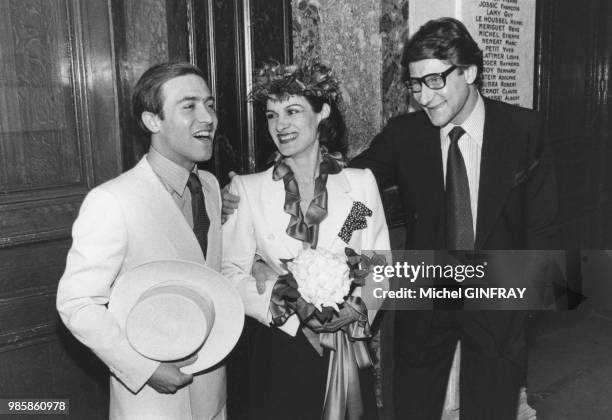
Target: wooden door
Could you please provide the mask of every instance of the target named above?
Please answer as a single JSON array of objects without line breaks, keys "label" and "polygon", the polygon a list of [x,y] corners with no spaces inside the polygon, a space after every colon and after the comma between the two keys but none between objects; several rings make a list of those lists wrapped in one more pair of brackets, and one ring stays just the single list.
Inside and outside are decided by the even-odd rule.
[{"label": "wooden door", "polygon": [[102,364],[65,331],[54,308],[57,283],[64,269],[66,253],[70,245],[70,230],[84,196],[89,189],[121,172],[122,166],[116,102],[116,88],[111,43],[109,5],[106,0],[0,0],[0,398],[70,398],[70,418],[108,419],[107,374]]}]

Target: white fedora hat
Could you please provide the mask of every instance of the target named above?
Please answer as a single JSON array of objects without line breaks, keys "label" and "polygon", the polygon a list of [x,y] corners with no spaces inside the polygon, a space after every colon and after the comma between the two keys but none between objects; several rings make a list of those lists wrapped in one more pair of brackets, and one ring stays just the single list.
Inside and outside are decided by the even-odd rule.
[{"label": "white fedora hat", "polygon": [[242,331],[244,320],[244,310],[240,297],[226,278],[216,271],[197,263],[175,260],[165,260],[147,263],[134,268],[118,278],[109,298],[109,308],[125,332],[130,345],[143,356],[160,361],[170,361],[182,359],[196,353],[198,357],[195,363],[181,368],[184,373],[197,373],[218,363],[232,350]]}]

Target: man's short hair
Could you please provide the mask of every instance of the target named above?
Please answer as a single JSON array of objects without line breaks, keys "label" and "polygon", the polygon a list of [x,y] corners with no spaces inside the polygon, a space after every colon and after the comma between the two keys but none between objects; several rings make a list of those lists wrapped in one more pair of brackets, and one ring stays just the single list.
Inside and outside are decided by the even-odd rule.
[{"label": "man's short hair", "polygon": [[140,129],[147,134],[152,134],[144,124],[141,117],[143,112],[149,112],[159,115],[163,120],[163,106],[162,87],[164,83],[174,78],[190,74],[194,74],[206,81],[205,75],[198,67],[186,62],[171,62],[158,64],[150,68],[143,74],[135,85],[132,100],[132,108],[133,116],[137,122]]},{"label": "man's short hair", "polygon": [[465,67],[471,65],[476,65],[478,70],[475,85],[480,88],[482,81],[481,77],[483,69],[483,53],[462,22],[453,18],[445,17],[426,22],[408,41],[404,46],[401,63],[404,68],[404,80],[410,78],[408,64],[425,59],[435,59],[444,60],[460,67]]}]

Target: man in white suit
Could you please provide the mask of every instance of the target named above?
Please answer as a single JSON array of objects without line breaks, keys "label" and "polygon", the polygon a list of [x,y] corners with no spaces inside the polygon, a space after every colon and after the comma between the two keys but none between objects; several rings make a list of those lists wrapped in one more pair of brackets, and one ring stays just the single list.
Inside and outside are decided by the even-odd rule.
[{"label": "man in white suit", "polygon": [[[220,192],[217,180],[211,173],[197,170],[196,162],[210,160],[217,121],[213,98],[201,70],[187,63],[168,63],[155,66],[146,71],[136,85],[133,98],[133,113],[142,129],[150,135],[151,143],[148,153],[133,169],[93,189],[85,199],[73,227],[73,243],[67,257],[66,270],[58,286],[57,307],[63,321],[73,334],[93,351],[110,368],[110,419],[225,419],[226,380],[224,367],[215,367],[196,375],[183,374],[180,370],[181,364],[156,362],[139,354],[130,346],[122,329],[107,307],[115,283],[126,272],[137,266],[151,261],[173,259],[197,262],[219,271],[221,260]],[[202,203],[202,191],[204,204],[197,208],[192,206],[197,202]]]}]

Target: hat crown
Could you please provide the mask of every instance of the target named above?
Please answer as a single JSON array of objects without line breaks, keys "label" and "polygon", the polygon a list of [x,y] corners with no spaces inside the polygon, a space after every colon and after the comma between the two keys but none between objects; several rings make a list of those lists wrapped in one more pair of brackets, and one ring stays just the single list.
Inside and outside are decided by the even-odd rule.
[{"label": "hat crown", "polygon": [[128,340],[133,348],[145,357],[160,361],[167,361],[183,359],[196,352],[205,341],[215,320],[215,308],[209,296],[201,290],[197,291],[177,280],[157,285],[144,291],[131,310],[126,321],[126,333]]}]

